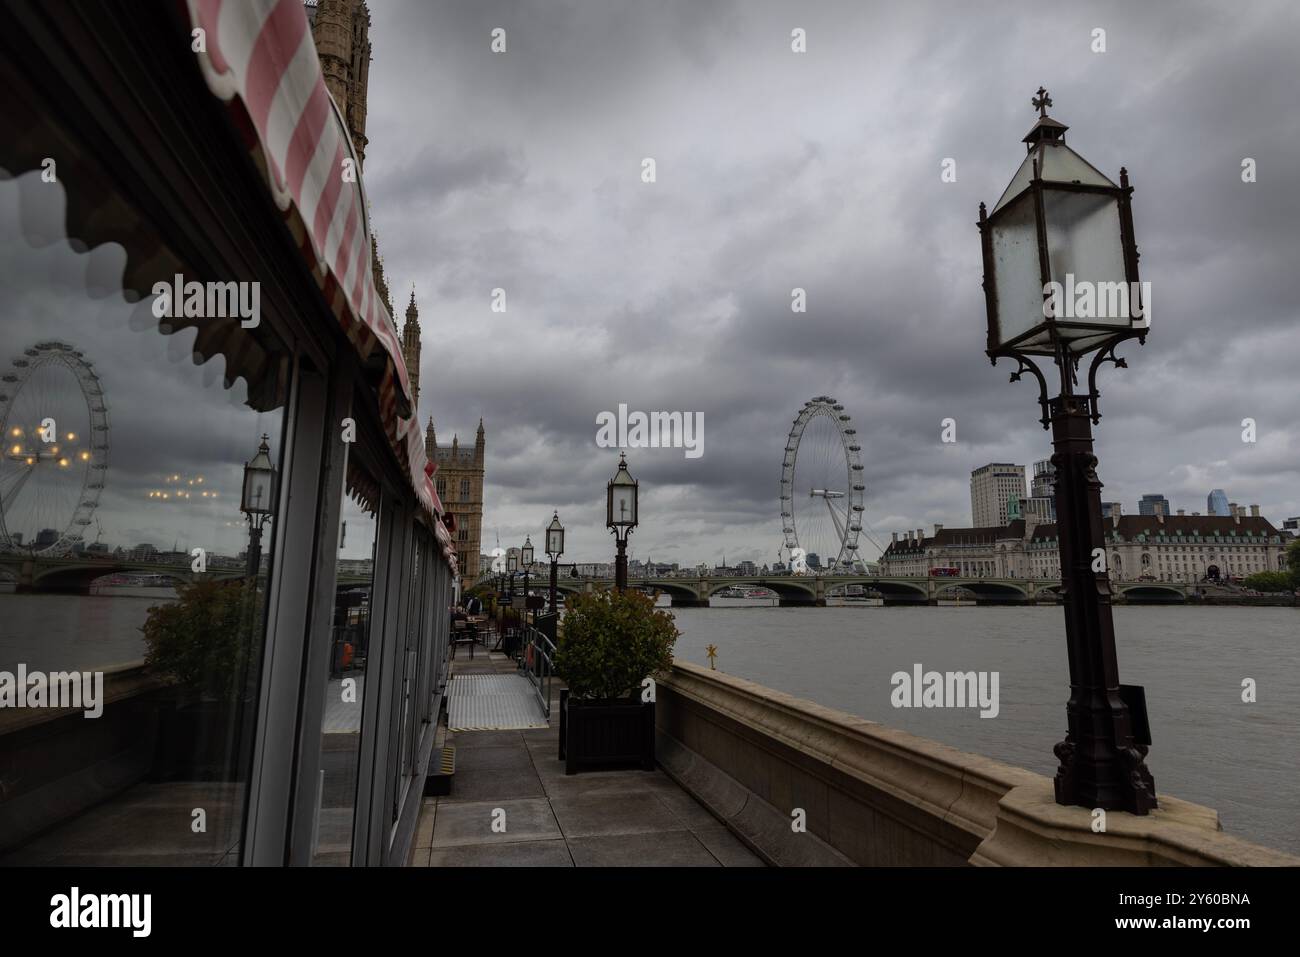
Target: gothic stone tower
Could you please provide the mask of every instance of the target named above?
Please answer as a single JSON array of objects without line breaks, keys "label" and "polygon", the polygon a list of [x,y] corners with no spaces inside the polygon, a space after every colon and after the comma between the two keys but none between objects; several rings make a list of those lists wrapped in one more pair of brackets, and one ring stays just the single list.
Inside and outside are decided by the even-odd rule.
[{"label": "gothic stone tower", "polygon": [[458,437],[454,436],[450,449],[438,447],[432,417],[426,430],[426,454],[428,459],[438,463],[435,479],[438,494],[447,510],[454,514],[457,529],[455,538],[463,589],[472,585],[480,574],[480,562],[485,446],[484,424],[480,418],[473,452],[459,448]]},{"label": "gothic stone tower", "polygon": [[411,388],[412,416],[416,415],[418,409],[421,344],[420,340],[421,330],[418,318],[418,311],[415,301],[415,293],[413,285],[409,304],[406,313],[406,321],[403,329],[402,348]]},{"label": "gothic stone tower", "polygon": [[371,46],[368,36],[370,16],[365,0],[307,0],[306,10],[327,88],[344,116],[360,162],[363,166],[367,141],[365,133],[367,101],[368,71],[371,58]]}]

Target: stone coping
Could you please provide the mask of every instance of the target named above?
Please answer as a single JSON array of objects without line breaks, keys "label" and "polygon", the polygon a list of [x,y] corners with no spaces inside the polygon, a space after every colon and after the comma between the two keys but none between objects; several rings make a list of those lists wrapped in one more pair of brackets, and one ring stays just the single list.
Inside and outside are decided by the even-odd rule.
[{"label": "stone coping", "polygon": [[[143,660],[96,669],[104,674],[104,708],[118,701],[165,687],[169,682],[148,672]],[[54,721],[68,715],[78,715],[82,713],[81,709],[69,708],[0,708],[0,736],[11,734],[26,728]],[[85,669],[66,669],[75,672]]]}]

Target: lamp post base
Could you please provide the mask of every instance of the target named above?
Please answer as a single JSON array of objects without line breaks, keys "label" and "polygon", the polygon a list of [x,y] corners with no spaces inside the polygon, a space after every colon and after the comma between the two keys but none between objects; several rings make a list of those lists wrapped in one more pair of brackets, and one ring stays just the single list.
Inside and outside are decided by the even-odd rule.
[{"label": "lamp post base", "polygon": [[[1157,807],[1153,778],[1144,762],[1148,749],[1140,744],[1121,749],[1102,748],[1103,753],[1082,757],[1075,741],[1089,736],[1071,734],[1053,748],[1060,763],[1054,781],[1056,802],[1062,805],[1125,811],[1142,816]],[[1103,731],[1090,735],[1094,742],[1107,741]],[[1102,711],[1094,710],[1091,715],[1100,716]]]}]

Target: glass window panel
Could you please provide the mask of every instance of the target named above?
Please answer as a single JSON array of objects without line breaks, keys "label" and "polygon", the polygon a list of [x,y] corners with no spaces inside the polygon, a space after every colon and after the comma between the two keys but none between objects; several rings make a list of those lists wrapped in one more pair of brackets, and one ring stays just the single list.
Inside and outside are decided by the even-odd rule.
[{"label": "glass window panel", "polygon": [[[341,515],[331,647],[321,742],[322,788],[313,861],[314,865],[350,865],[352,853],[367,665],[370,649],[378,502],[352,488],[344,491]],[[364,476],[358,485],[374,491],[380,483],[353,463],[348,471],[349,477]]]},{"label": "glass window panel", "polygon": [[[198,329],[170,327],[152,314],[153,297],[129,304],[119,290],[125,251],[106,245],[82,255],[61,240],[33,249],[22,224],[59,221],[63,190],[30,173],[0,182],[0,319],[5,331],[0,367],[0,413],[6,440],[0,463],[0,613],[0,673],[37,679],[65,671],[85,678],[60,687],[74,706],[61,712],[48,697],[29,696],[22,707],[0,710],[0,753],[5,755],[0,796],[0,862],[13,864],[238,864],[264,639],[264,599],[278,516],[270,513],[258,535],[239,508],[245,468],[265,434],[272,465],[280,463],[283,407],[275,397],[252,409],[243,377],[224,387],[225,358],[206,360],[192,352]],[[272,347],[265,314],[259,332]]]}]

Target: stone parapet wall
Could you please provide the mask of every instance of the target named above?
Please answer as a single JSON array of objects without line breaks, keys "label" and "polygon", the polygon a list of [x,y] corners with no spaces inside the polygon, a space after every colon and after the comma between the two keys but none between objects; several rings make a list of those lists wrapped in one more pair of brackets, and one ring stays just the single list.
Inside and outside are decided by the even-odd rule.
[{"label": "stone parapet wall", "polygon": [[[1093,833],[1090,810],[1055,805],[1050,778],[960,750],[715,671],[680,661],[657,684],[656,722],[660,764],[769,863],[872,866],[1297,865],[1300,859],[1223,834],[1216,811],[1161,794],[1160,809],[1145,817],[1109,812],[1106,833]],[[807,832],[793,830],[797,808],[803,811]]]}]

